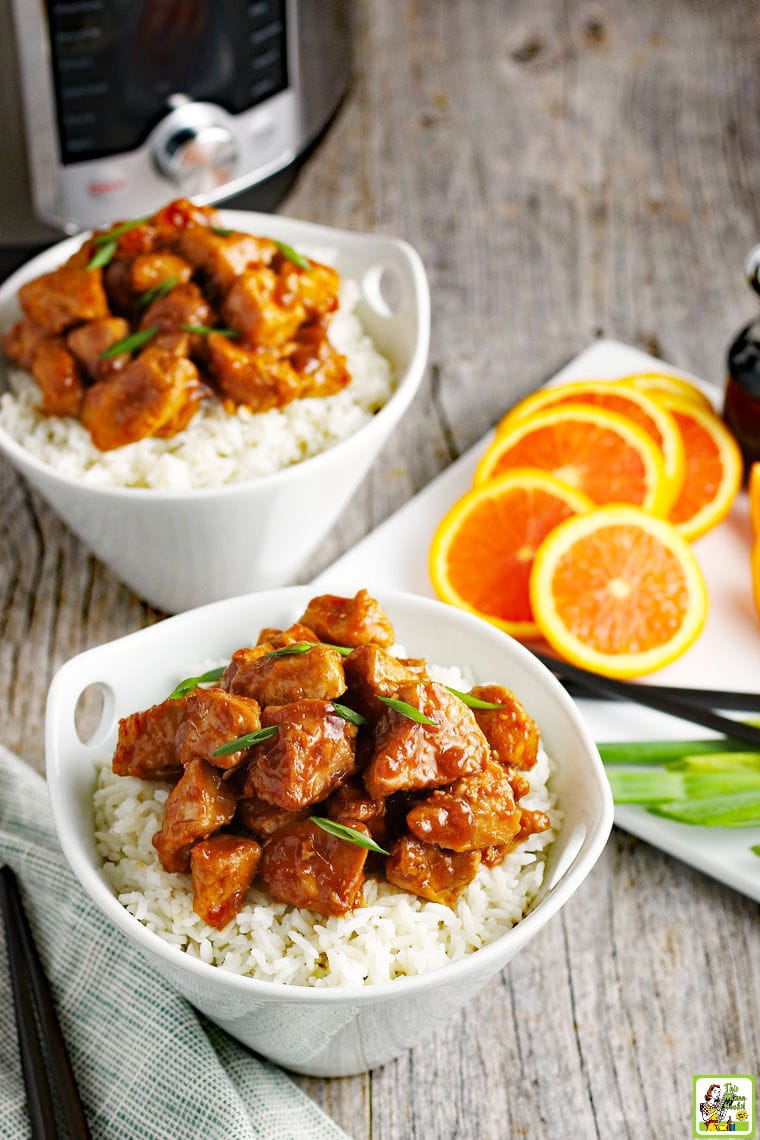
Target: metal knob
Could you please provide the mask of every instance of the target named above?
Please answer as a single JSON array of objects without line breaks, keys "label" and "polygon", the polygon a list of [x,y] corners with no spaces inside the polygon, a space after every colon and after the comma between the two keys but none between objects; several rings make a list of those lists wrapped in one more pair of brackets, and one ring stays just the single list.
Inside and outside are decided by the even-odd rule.
[{"label": "metal knob", "polygon": [[234,134],[225,126],[213,122],[191,121],[196,117],[189,106],[184,115],[178,111],[169,117],[154,143],[154,154],[160,170],[188,196],[211,192],[232,179],[238,156],[238,149]]}]

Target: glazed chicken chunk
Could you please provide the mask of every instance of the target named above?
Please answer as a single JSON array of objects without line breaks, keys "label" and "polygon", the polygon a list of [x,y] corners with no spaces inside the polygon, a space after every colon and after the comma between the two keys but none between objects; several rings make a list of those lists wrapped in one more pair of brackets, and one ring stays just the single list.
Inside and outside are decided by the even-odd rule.
[{"label": "glazed chicken chunk", "polygon": [[530,770],[536,764],[539,742],[539,731],[536,722],[528,715],[523,706],[512,691],[498,685],[475,685],[470,694],[484,701],[501,705],[497,710],[474,709],[475,717],[497,759],[503,765],[523,770]]},{"label": "glazed chicken chunk", "polygon": [[237,404],[243,404],[255,412],[262,412],[288,404],[300,394],[301,379],[287,359],[274,352],[240,344],[220,334],[213,334],[208,337],[209,368],[222,394]]},{"label": "glazed chicken chunk", "polygon": [[[327,833],[311,821],[307,820],[284,828],[265,844],[260,867],[260,875],[263,885],[274,899],[326,915],[341,915],[360,905],[364,878],[363,870],[367,855],[366,849],[349,844]],[[356,824],[356,831],[367,834],[362,824]]]},{"label": "glazed chicken chunk", "polygon": [[129,326],[126,320],[118,317],[104,317],[76,327],[67,335],[66,344],[72,354],[84,368],[91,380],[95,381],[108,378],[129,363],[130,357],[127,352],[111,358],[103,358],[103,353],[128,335]]},{"label": "glazed chicken chunk", "polygon": [[255,875],[261,858],[261,846],[251,838],[221,833],[196,842],[190,851],[190,867],[192,880],[194,909],[208,924],[218,929],[223,929],[239,911]]},{"label": "glazed chicken chunk", "polygon": [[35,352],[31,370],[33,375],[39,386],[42,396],[41,410],[48,415],[78,415],[83,401],[85,391],[81,371],[74,357],[68,350],[60,338],[52,338],[41,341]]},{"label": "glazed chicken chunk", "polygon": [[24,284],[19,291],[19,301],[24,312],[30,320],[47,334],[54,335],[62,332],[81,322],[109,316],[108,301],[103,287],[101,271],[64,266]]},{"label": "glazed chicken chunk", "polygon": [[256,237],[252,235],[234,232],[220,234],[209,228],[195,226],[188,229],[180,236],[179,247],[182,255],[191,266],[203,272],[217,292],[222,295],[228,291],[236,279],[249,267],[269,266],[277,252],[277,244],[270,239]]},{"label": "glazed chicken chunk", "polygon": [[165,804],[162,826],[152,839],[165,871],[185,871],[189,868],[191,847],[197,841],[208,837],[232,821],[237,803],[235,793],[224,783],[221,771],[200,759],[193,759],[186,766],[180,779],[171,790]]},{"label": "glazed chicken chunk", "polygon": [[511,843],[520,828],[522,814],[515,801],[511,786],[504,768],[492,761],[481,772],[455,780],[448,787],[435,790],[408,812],[406,819],[410,832],[419,839],[456,852],[476,851],[492,845],[505,845]]},{"label": "glazed chicken chunk", "polygon": [[186,711],[189,697],[168,699],[147,709],[122,718],[119,722],[117,746],[112,760],[112,769],[118,775],[138,777],[151,780],[175,780],[183,773],[182,764],[177,755],[175,740]]},{"label": "glazed chicken chunk", "polygon": [[365,785],[372,799],[380,799],[401,790],[429,788],[447,784],[461,776],[479,772],[486,766],[489,756],[488,744],[470,709],[442,685],[432,682],[403,682],[396,690],[396,698],[410,706],[432,723],[419,723],[391,707],[386,708],[375,727],[375,753],[364,775]]},{"label": "glazed chicken chunk", "polygon": [[305,699],[281,706],[267,706],[262,713],[262,727],[277,727],[275,734],[251,749],[244,795],[257,797],[292,812],[323,799],[355,768],[355,740],[358,727],[333,711],[331,703],[321,700]]},{"label": "glazed chicken chunk", "polygon": [[394,631],[390,621],[378,602],[369,595],[366,589],[362,589],[352,598],[329,594],[321,595],[312,599],[299,620],[314,631],[321,640],[337,645],[354,647],[371,643],[387,648],[394,643]]},{"label": "glazed chicken chunk", "polygon": [[272,650],[270,646],[263,645],[236,651],[221,681],[222,687],[234,693],[254,698],[261,705],[281,705],[307,698],[329,701],[338,698],[345,692],[346,686],[342,660],[338,651],[325,645],[315,644],[307,652],[280,655],[280,650]]},{"label": "glazed chicken chunk", "polygon": [[221,755],[214,755],[217,749],[240,737],[257,731],[261,726],[259,705],[255,700],[234,695],[218,688],[205,689],[197,688],[187,699],[184,716],[176,734],[175,741],[178,758],[184,764],[197,757],[205,760],[217,767],[224,769],[235,768],[246,756],[245,750]]},{"label": "glazed chicken chunk", "polygon": [[421,841],[411,836],[402,836],[394,842],[385,866],[386,877],[393,884],[429,900],[453,907],[461,893],[477,874],[481,859],[479,852],[455,853]]},{"label": "glazed chicken chunk", "polygon": [[400,684],[420,679],[417,673],[375,643],[357,646],[343,661],[349,704],[373,723],[387,708],[380,698],[394,696]]},{"label": "glazed chicken chunk", "polygon": [[97,383],[86,390],[82,402],[81,420],[90,432],[97,447],[105,451],[136,441],[147,436],[158,435],[165,426],[187,417],[186,422],[197,410],[202,391],[196,368],[191,361],[160,348],[148,347],[115,377]]}]

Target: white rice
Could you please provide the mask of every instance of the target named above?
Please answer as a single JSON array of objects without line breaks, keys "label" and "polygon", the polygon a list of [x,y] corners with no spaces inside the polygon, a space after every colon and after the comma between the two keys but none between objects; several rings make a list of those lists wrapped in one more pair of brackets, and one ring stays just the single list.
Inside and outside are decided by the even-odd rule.
[{"label": "white rice", "polygon": [[36,409],[41,395],[34,377],[21,369],[7,368],[8,390],[0,396],[0,427],[38,459],[67,476],[92,485],[182,490],[216,486],[268,474],[324,451],[359,430],[389,400],[395,381],[389,361],[381,355],[363,328],[356,311],[361,292],[355,280],[342,279],[339,306],[329,326],[329,340],[346,358],[351,381],[341,392],[327,397],[299,399],[280,409],[255,414],[243,406],[229,414],[215,398],[207,401],[185,430],[168,439],[149,438],[106,452],[98,451],[85,427],[73,417],[42,416]]},{"label": "white rice", "polygon": [[[481,867],[475,880],[464,890],[453,909],[398,889],[383,879],[368,876],[364,888],[364,905],[345,916],[329,917],[276,902],[254,883],[241,912],[221,932],[209,926],[193,911],[190,875],[164,872],[151,841],[159,827],[170,785],[113,775],[108,758],[99,763],[94,801],[96,842],[105,873],[120,903],[146,927],[192,956],[238,974],[272,982],[316,987],[378,984],[430,971],[471,953],[505,933],[525,915],[542,884],[547,850],[555,837],[563,816],[548,785],[553,765],[541,747],[538,762],[526,775],[532,787],[520,806],[548,813],[553,825],[549,830],[532,835],[495,868]],[[458,670],[436,670],[435,677],[460,689],[470,687]]]}]

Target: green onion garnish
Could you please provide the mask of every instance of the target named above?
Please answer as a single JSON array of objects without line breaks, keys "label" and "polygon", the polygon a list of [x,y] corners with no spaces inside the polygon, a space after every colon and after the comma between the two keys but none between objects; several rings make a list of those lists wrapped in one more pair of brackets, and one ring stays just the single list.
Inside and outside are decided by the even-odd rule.
[{"label": "green onion garnish", "polygon": [[92,270],[106,266],[112,259],[117,249],[118,242],[114,240],[104,242],[99,244],[95,252],[86,266],[86,270]]},{"label": "green onion garnish", "polygon": [[110,359],[127,352],[131,352],[141,347],[153,338],[157,334],[159,330],[157,326],[152,326],[146,329],[137,331],[123,338],[101,352],[100,359]]},{"label": "green onion garnish", "polygon": [[219,236],[226,237],[233,236],[234,230],[227,228],[212,225],[210,228],[213,233]]},{"label": "green onion garnish", "polygon": [[311,262],[304,256],[298,253],[294,248],[287,244],[279,241],[275,242],[280,253],[286,258],[299,268],[307,271],[311,269]]},{"label": "green onion garnish", "polygon": [[211,755],[218,756],[228,755],[249,748],[270,738],[279,731],[279,725],[275,725],[265,727],[237,738],[224,744],[215,750]]},{"label": "green onion garnish", "polygon": [[469,693],[458,690],[450,686],[445,686],[451,693],[463,701],[468,707],[483,710],[494,710],[506,707],[505,704],[489,702],[473,696]]},{"label": "green onion garnish", "polygon": [[350,655],[353,651],[353,647],[342,646],[329,643],[323,643],[327,647],[332,649],[339,653],[342,656],[346,656]]},{"label": "green onion garnish", "polygon": [[352,844],[388,856],[388,851],[378,845],[374,840],[350,827],[323,817],[311,816],[311,821],[329,834],[344,840]]},{"label": "green onion garnish", "polygon": [[218,681],[225,672],[226,666],[219,666],[198,676],[187,678],[180,682],[169,695],[168,699],[178,699],[190,693],[200,684]]},{"label": "green onion garnish", "polygon": [[760,752],[749,751],[741,742],[726,737],[705,740],[603,743],[598,747],[605,764],[615,802],[619,804],[639,804],[656,816],[692,826],[715,827],[746,827],[760,824]]},{"label": "green onion garnish", "polygon": [[367,720],[361,714],[350,708],[333,701],[331,703],[332,708],[337,714],[355,725],[360,726],[367,724]]},{"label": "green onion garnish", "polygon": [[92,240],[95,245],[102,245],[105,243],[109,243],[124,234],[140,226],[148,221],[148,217],[144,217],[124,222],[101,234],[95,236]]},{"label": "green onion garnish", "polygon": [[407,702],[395,698],[379,696],[379,699],[390,708],[411,720],[417,723],[433,726],[437,726],[437,722],[424,714]]},{"label": "green onion garnish", "polygon": [[756,844],[758,845],[753,845],[750,849],[752,853],[758,856],[760,856],[760,844]]},{"label": "green onion garnish", "polygon": [[285,656],[298,655],[305,653],[314,648],[316,643],[304,642],[294,642],[263,654],[263,658],[276,658]]},{"label": "green onion garnish", "polygon": [[178,327],[185,331],[201,335],[207,335],[216,334],[231,338],[236,338],[240,335],[237,331],[225,328],[213,327],[201,324],[182,324]]},{"label": "green onion garnish", "polygon": [[164,279],[151,288],[147,290],[139,296],[135,303],[135,307],[139,309],[145,309],[156,300],[164,296],[172,290],[179,282],[179,276],[173,275]]}]

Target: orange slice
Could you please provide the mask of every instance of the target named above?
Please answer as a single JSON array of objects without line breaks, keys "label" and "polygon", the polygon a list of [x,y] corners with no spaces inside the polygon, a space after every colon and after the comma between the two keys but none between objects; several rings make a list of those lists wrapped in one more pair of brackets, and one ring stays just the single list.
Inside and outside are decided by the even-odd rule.
[{"label": "orange slice", "polygon": [[613,505],[565,520],[549,534],[537,552],[530,580],[530,596],[536,621],[547,641],[567,660],[606,676],[628,678],[656,670],[678,657],[694,642],[704,625],[708,603],[705,583],[698,563],[689,545],[671,524],[637,508],[624,505]]},{"label": "orange slice", "polygon": [[686,458],[686,474],[681,492],[667,515],[686,539],[692,541],[717,525],[730,511],[742,483],[743,463],[740,450],[733,436],[720,418],[712,411],[706,411],[690,401],[668,395],[664,400],[682,435]]},{"label": "orange slice", "polygon": [[500,433],[484,454],[475,472],[474,482],[477,486],[513,467],[532,466],[548,471],[561,480],[585,492],[596,503],[629,502],[658,514],[666,513],[670,500],[670,491],[660,450],[640,427],[619,414],[570,402],[518,419]]},{"label": "orange slice", "polygon": [[748,493],[750,508],[750,518],[753,535],[755,542],[760,541],[760,461],[756,461],[750,467],[748,482]]},{"label": "orange slice", "polygon": [[671,491],[671,504],[675,500],[683,484],[685,472],[685,461],[683,444],[677,427],[666,408],[635,386],[624,381],[583,380],[551,387],[543,388],[520,401],[496,426],[497,436],[505,431],[518,419],[552,406],[572,402],[597,407],[623,415],[644,430],[661,450]]},{"label": "orange slice", "polygon": [[473,490],[458,500],[438,525],[430,550],[429,571],[435,591],[442,600],[485,617],[515,637],[526,638],[538,636],[539,631],[533,616],[529,594],[529,579],[535,553],[548,532],[560,522],[574,514],[592,509],[594,504],[585,494],[561,482],[546,472],[528,467],[512,470]]},{"label": "orange slice", "polygon": [[758,616],[760,616],[760,537],[754,541],[751,553],[751,568],[753,597],[755,606]]},{"label": "orange slice", "polygon": [[666,373],[650,372],[630,375],[623,378],[617,382],[632,386],[646,393],[656,399],[669,396],[687,399],[708,411],[713,410],[713,406],[709,398],[697,385],[682,377]]}]

